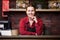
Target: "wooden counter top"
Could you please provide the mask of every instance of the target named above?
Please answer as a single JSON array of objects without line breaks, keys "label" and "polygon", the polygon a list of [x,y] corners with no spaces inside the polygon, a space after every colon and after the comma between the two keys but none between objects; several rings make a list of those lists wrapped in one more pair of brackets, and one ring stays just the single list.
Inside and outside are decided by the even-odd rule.
[{"label": "wooden counter top", "polygon": [[42,39],[50,38],[48,39],[52,38],[55,39],[56,38],[60,38],[60,36],[56,35],[58,36],[52,35],[54,36],[48,35],[42,35],[38,36],[28,35],[20,35],[18,36],[0,36],[0,39],[3,39],[1,38],[6,39],[12,39],[10,38],[17,39],[41,39],[44,38]]}]

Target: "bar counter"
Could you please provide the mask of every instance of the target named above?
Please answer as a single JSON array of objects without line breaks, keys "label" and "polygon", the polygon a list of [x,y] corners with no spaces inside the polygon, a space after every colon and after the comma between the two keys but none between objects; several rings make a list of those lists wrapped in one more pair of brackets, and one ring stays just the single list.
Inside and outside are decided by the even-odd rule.
[{"label": "bar counter", "polygon": [[57,36],[53,35],[42,35],[38,36],[30,35],[20,35],[18,36],[0,36],[0,40],[60,40],[60,36],[56,35]]}]

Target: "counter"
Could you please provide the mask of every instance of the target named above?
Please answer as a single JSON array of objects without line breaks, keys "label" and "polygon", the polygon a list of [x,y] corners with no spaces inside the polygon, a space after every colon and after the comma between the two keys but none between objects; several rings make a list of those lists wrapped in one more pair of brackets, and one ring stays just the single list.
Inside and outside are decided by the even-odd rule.
[{"label": "counter", "polygon": [[56,36],[52,35],[54,36],[48,35],[42,35],[38,36],[30,35],[21,35],[17,36],[0,36],[0,40],[60,40],[60,36]]}]

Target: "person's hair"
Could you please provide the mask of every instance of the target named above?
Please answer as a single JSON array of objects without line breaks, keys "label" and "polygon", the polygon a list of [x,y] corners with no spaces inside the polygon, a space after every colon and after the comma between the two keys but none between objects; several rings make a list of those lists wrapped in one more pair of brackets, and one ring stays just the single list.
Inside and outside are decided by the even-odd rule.
[{"label": "person's hair", "polygon": [[28,7],[33,7],[36,12],[36,8],[32,5],[30,4],[26,7],[26,11]]}]

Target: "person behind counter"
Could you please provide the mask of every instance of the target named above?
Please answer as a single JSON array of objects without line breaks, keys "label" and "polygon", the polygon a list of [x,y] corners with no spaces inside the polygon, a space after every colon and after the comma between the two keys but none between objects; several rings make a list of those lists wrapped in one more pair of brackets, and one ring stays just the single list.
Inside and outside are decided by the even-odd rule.
[{"label": "person behind counter", "polygon": [[40,17],[39,19],[35,14],[35,10],[36,11],[35,7],[31,5],[30,5],[26,8],[26,12],[27,16],[21,19],[19,23],[19,29],[20,35],[42,35],[43,31],[43,23]]}]

